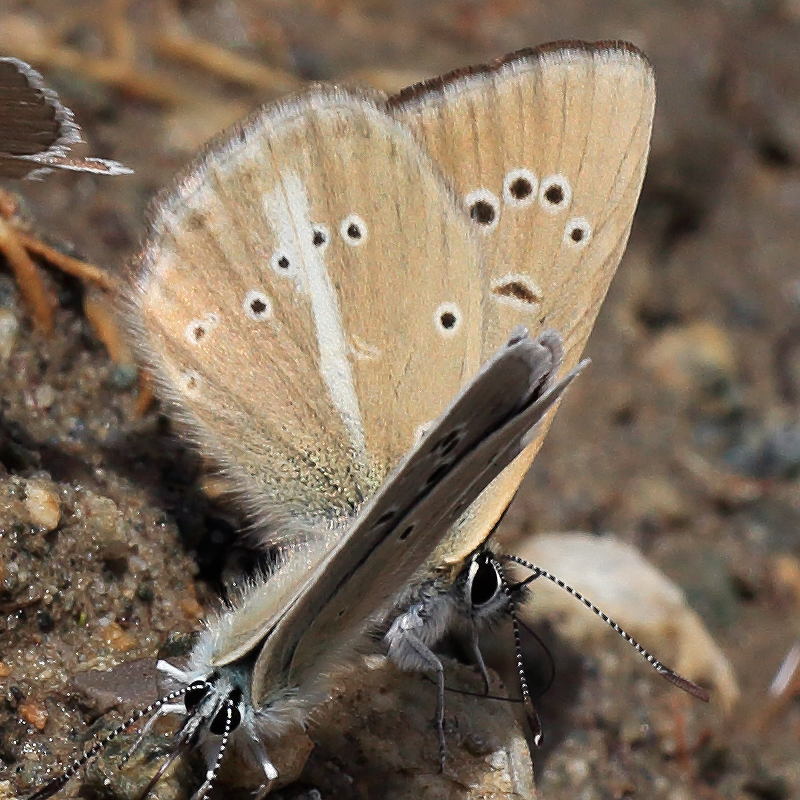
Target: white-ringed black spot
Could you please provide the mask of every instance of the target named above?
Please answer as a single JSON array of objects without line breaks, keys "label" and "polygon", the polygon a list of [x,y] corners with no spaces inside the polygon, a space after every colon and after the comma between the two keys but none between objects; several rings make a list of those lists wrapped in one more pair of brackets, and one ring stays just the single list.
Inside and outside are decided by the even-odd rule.
[{"label": "white-ringed black spot", "polygon": [[481,232],[488,232],[494,230],[499,222],[500,211],[498,198],[488,190],[481,188],[468,193],[464,200],[466,210],[472,221]]},{"label": "white-ringed black spot", "polygon": [[342,221],[340,227],[340,233],[344,241],[351,246],[358,246],[364,243],[368,237],[368,230],[366,224],[362,218],[355,214],[351,214]]},{"label": "white-ringed black spot", "polygon": [[477,223],[483,225],[490,225],[495,220],[496,210],[491,204],[483,200],[476,200],[470,208],[470,217]]},{"label": "white-ringed black spot", "polygon": [[434,313],[434,322],[439,333],[447,337],[453,336],[457,332],[460,327],[461,317],[461,313],[458,307],[454,303],[446,302],[437,307]]},{"label": "white-ringed black spot", "polygon": [[192,320],[186,327],[184,332],[187,340],[190,344],[196,345],[202,343],[211,332],[218,325],[219,319],[218,314],[210,313],[205,318]]},{"label": "white-ringed black spot", "polygon": [[256,290],[250,290],[245,296],[243,303],[243,310],[248,318],[255,321],[260,321],[271,317],[272,313],[272,304],[270,298],[263,292]]},{"label": "white-ringed black spot", "polygon": [[539,202],[542,208],[550,213],[556,213],[568,207],[571,201],[572,191],[569,183],[565,177],[561,175],[551,175],[541,181],[539,193]]},{"label": "white-ringed black spot", "polygon": [[534,173],[524,168],[518,168],[508,172],[505,177],[503,187],[503,198],[506,204],[518,207],[524,207],[530,205],[537,197],[539,182]]},{"label": "white-ringed black spot", "polygon": [[285,252],[278,251],[273,254],[270,260],[270,263],[273,270],[280,274],[289,275],[292,271],[292,261],[289,255]]},{"label": "white-ringed black spot", "polygon": [[181,381],[184,391],[188,394],[195,394],[200,390],[201,380],[198,374],[192,371],[181,372]]},{"label": "white-ringed black spot", "polygon": [[312,225],[312,243],[316,248],[321,249],[327,248],[330,238],[330,234],[326,226],[318,224]]},{"label": "white-ringed black spot", "polygon": [[568,221],[565,227],[564,236],[564,243],[569,247],[573,249],[582,249],[588,242],[592,234],[592,230],[588,221],[582,217],[577,217]]},{"label": "white-ringed black spot", "polygon": [[544,195],[545,200],[552,205],[562,205],[564,198],[564,193],[562,187],[556,184],[554,184],[546,188]]}]

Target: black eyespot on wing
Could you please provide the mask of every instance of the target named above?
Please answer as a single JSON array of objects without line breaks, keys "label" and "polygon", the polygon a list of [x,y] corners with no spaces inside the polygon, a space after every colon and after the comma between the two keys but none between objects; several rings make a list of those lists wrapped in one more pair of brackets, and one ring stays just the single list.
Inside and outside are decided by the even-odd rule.
[{"label": "black eyespot on wing", "polygon": [[278,257],[277,263],[278,267],[283,270],[288,270],[290,265],[289,259],[285,256]]},{"label": "black eyespot on wing", "polygon": [[368,235],[368,229],[366,223],[361,217],[356,214],[351,214],[341,222],[339,229],[340,234],[345,242],[352,246],[357,246],[363,243],[366,239]]},{"label": "black eyespot on wing", "polygon": [[405,541],[409,537],[413,531],[416,525],[411,524],[401,533],[399,537],[401,541]]},{"label": "black eyespot on wing", "polygon": [[272,314],[272,303],[268,296],[263,292],[259,290],[249,290],[244,298],[243,305],[244,314],[250,319],[259,322],[269,318]]},{"label": "black eyespot on wing", "polygon": [[533,187],[530,181],[526,178],[522,177],[518,177],[509,184],[509,193],[517,200],[523,200],[529,197],[533,191]]},{"label": "black eyespot on wing", "polygon": [[577,217],[568,221],[565,229],[564,240],[567,245],[573,248],[579,249],[585,246],[593,232],[590,224],[584,217]]},{"label": "black eyespot on wing", "polygon": [[459,307],[454,303],[449,301],[440,304],[434,311],[434,323],[439,334],[448,337],[454,336],[460,328],[461,314]]},{"label": "black eyespot on wing", "polygon": [[554,184],[545,189],[544,196],[547,201],[553,205],[557,205],[563,202],[564,198],[564,193],[562,187]]},{"label": "black eyespot on wing", "polygon": [[543,180],[540,188],[539,199],[540,203],[544,210],[550,213],[556,213],[564,209],[569,206],[572,198],[572,190],[570,184],[565,176],[559,174],[550,176]]},{"label": "black eyespot on wing", "polygon": [[491,225],[495,220],[497,212],[492,204],[485,200],[478,200],[470,206],[469,213],[472,220],[481,225]]}]

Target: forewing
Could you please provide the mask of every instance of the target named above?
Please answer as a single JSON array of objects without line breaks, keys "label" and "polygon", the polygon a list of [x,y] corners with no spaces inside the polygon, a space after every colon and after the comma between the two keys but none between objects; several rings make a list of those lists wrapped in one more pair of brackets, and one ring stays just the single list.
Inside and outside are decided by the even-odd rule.
[{"label": "forewing", "polygon": [[268,107],[214,144],[154,205],[152,232],[135,276],[130,317],[135,335],[160,384],[203,451],[216,457],[235,478],[246,502],[276,533],[340,525],[357,511],[414,443],[420,425],[436,417],[480,363],[482,316],[478,254],[469,229],[442,180],[408,132],[379,109],[370,97],[317,87],[287,103]]},{"label": "forewing", "polygon": [[[525,324],[533,334],[551,326],[563,335],[567,370],[576,365],[626,245],[645,170],[654,111],[655,91],[652,68],[640,52],[626,43],[575,43],[560,43],[512,54],[493,64],[459,71],[408,89],[389,100],[389,108],[413,132],[451,180],[459,200],[479,235],[485,257],[483,353],[487,358],[517,324]],[[537,438],[465,515],[431,561],[459,562],[487,536],[513,496],[541,444],[548,426],[542,425]]]}]

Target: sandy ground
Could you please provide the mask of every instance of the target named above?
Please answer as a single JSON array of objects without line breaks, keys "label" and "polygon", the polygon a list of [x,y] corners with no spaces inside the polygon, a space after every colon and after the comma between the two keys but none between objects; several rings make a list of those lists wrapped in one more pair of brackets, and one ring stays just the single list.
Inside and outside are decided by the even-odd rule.
[{"label": "sandy ground", "polygon": [[[510,537],[571,530],[614,535],[636,546],[680,586],[736,669],[743,697],[728,717],[677,699],[612,640],[578,652],[552,629],[546,637],[557,661],[556,687],[541,703],[549,744],[534,756],[537,790],[542,798],[739,798],[775,800],[800,796],[800,711],[790,695],[769,714],[766,689],[797,635],[800,621],[800,495],[796,486],[800,461],[800,279],[797,266],[800,219],[800,8],[797,2],[634,2],[391,2],[214,0],[169,4],[6,0],[0,12],[0,51],[31,60],[77,114],[93,155],[116,158],[136,170],[130,179],[57,174],[39,183],[6,185],[20,195],[37,232],[53,243],[116,273],[122,270],[143,236],[145,202],[206,138],[247,111],[307,80],[367,81],[387,90],[527,45],[562,38],[627,38],[644,49],[655,65],[659,94],[651,160],[631,241],[587,349],[595,363],[568,397],[503,527]],[[26,795],[46,766],[67,758],[104,706],[73,691],[76,674],[181,645],[218,593],[220,556],[229,551],[234,529],[229,512],[210,503],[197,486],[200,464],[155,411],[135,419],[136,388],[110,360],[81,312],[79,284],[51,273],[60,302],[51,339],[36,333],[8,272],[0,272],[2,335],[0,434],[0,778],[9,796]],[[179,32],[192,41],[206,41],[265,68],[247,83],[180,60],[167,45]],[[326,796],[381,797],[379,781],[346,790],[319,769],[313,775]],[[115,51],[127,65],[116,79],[91,66]],[[65,67],[64,51],[84,57],[77,70]],[[52,533],[47,528],[48,513],[61,514]],[[314,779],[286,794],[301,797]]]}]

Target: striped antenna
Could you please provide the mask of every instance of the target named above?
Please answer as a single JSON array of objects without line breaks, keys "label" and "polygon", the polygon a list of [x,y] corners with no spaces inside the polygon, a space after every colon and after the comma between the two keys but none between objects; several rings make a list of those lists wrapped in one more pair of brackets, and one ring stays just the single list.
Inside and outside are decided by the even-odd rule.
[{"label": "striped antenna", "polygon": [[709,693],[703,688],[667,667],[659,661],[614,621],[580,593],[555,576],[543,569],[519,557],[511,555],[503,555],[503,559],[516,563],[532,571],[534,574],[519,585],[524,585],[542,576],[546,578],[580,601],[614,630],[629,644],[663,677],[672,684],[700,700],[707,703],[710,698]]}]

